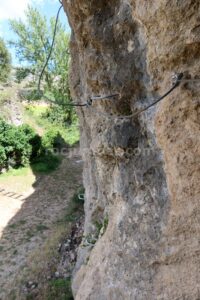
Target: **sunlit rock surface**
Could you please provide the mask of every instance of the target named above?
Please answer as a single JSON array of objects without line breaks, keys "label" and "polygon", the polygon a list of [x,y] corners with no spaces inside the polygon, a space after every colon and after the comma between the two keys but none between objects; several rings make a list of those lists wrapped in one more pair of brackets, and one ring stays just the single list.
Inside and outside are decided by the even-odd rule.
[{"label": "sunlit rock surface", "polygon": [[[79,259],[74,273],[73,290],[76,300],[129,300],[160,299],[164,300],[175,299],[200,299],[200,183],[200,99],[200,11],[200,2],[196,0],[157,0],[153,1],[139,0],[64,0],[64,5],[72,28],[71,49],[72,58],[71,71],[71,90],[74,101],[84,103],[92,96],[119,93],[119,97],[94,102],[92,108],[78,108],[81,127],[81,146],[84,163],[84,183],[86,190],[85,212],[86,216],[84,239],[79,252]],[[127,116],[146,106],[170,89],[172,84],[172,75],[176,72],[183,72],[185,80],[167,97],[155,107],[133,118],[120,118],[116,116]],[[97,230],[101,227],[101,235]],[[109,226],[104,226],[106,220]]]}]

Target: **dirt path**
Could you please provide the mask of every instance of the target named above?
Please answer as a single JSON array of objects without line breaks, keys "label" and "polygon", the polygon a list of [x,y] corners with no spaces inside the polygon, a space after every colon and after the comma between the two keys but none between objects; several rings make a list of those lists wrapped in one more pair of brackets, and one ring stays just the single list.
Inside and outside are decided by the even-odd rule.
[{"label": "dirt path", "polygon": [[[8,300],[6,295],[11,284],[15,277],[23,268],[28,257],[34,251],[40,248],[44,243],[47,237],[50,236],[55,224],[56,220],[62,216],[68,204],[69,200],[81,184],[82,180],[82,164],[79,157],[75,157],[71,159],[65,159],[57,171],[49,175],[37,177],[34,185],[24,192],[26,193],[24,197],[9,197],[0,193],[0,299]],[[0,188],[8,189],[8,185],[0,183]],[[9,191],[17,192],[17,187],[13,186],[14,191],[10,185]]]}]

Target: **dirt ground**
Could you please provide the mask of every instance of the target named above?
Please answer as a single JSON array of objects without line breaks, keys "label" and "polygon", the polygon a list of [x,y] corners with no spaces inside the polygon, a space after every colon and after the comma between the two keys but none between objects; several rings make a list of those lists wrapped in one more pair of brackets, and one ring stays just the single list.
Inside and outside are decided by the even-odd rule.
[{"label": "dirt ground", "polygon": [[31,180],[27,181],[34,184],[23,185],[23,178],[11,178],[9,184],[9,180],[0,182],[0,300],[10,300],[7,296],[17,275],[22,272],[25,265],[32,252],[39,250],[53,231],[56,221],[62,216],[68,205],[69,201],[75,192],[80,186],[82,182],[82,163],[77,155],[69,159],[64,159],[58,170],[55,171],[49,175],[43,175],[37,176],[32,174]]}]

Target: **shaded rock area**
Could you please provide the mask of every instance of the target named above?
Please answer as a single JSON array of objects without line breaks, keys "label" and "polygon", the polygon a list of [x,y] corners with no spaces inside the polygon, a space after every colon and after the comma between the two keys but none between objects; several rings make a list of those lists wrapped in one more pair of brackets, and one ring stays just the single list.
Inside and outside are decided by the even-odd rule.
[{"label": "shaded rock area", "polygon": [[[84,237],[96,236],[97,224],[102,224],[108,218],[108,225],[103,235],[99,235],[98,240],[85,247],[80,247],[77,264],[74,272],[73,289],[75,300],[156,299],[200,299],[200,234],[200,185],[200,141],[199,137],[200,127],[200,37],[199,33],[200,19],[200,2],[196,0],[171,1],[163,0],[150,1],[138,0],[103,0],[99,1],[89,0],[64,0],[63,3],[72,28],[71,47],[72,60],[71,69],[71,90],[74,101],[86,102],[91,96],[119,93],[119,97],[94,102],[92,107],[78,109],[81,127],[81,146],[84,163],[84,183],[86,190]],[[125,117],[144,107],[171,88],[172,76],[177,72],[184,72],[184,80],[173,92],[158,105],[134,118]]]}]

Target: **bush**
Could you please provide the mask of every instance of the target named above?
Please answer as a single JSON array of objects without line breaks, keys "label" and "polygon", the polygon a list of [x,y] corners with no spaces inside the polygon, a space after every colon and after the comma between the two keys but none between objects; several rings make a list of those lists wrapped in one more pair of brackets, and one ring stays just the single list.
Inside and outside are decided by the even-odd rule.
[{"label": "bush", "polygon": [[4,168],[9,169],[10,166],[16,168],[30,164],[33,171],[39,173],[47,173],[55,170],[59,165],[61,161],[61,157],[53,155],[50,151],[46,150],[52,150],[55,148],[60,148],[63,144],[63,140],[60,134],[57,130],[51,130],[46,133],[42,139],[29,125],[22,125],[18,127],[13,125],[8,124],[4,121],[0,119],[0,171]]},{"label": "bush", "polygon": [[56,106],[48,108],[47,112],[42,116],[45,118],[47,118],[50,123],[54,123],[56,124],[63,125],[67,123],[68,119],[68,118],[63,112],[62,107]]},{"label": "bush", "polygon": [[65,141],[58,130],[54,129],[50,129],[50,130],[46,132],[44,136],[42,138],[42,145],[43,149],[47,150],[52,151],[55,149],[57,150],[61,150],[66,144]]},{"label": "bush", "polygon": [[23,133],[24,133],[28,141],[28,142],[31,146],[32,150],[30,160],[32,160],[39,156],[41,153],[42,140],[40,136],[37,133],[36,135],[35,131],[28,125],[25,124],[21,126],[21,129]]},{"label": "bush", "polygon": [[11,56],[9,52],[6,47],[5,43],[4,43],[3,39],[0,38],[0,81],[6,82],[5,81],[7,80],[11,70]]},{"label": "bush", "polygon": [[22,128],[19,128],[12,126],[5,134],[4,138],[5,148],[7,150],[7,154],[8,158],[12,159],[13,163],[13,166],[27,166],[30,160],[32,149],[30,144],[29,143],[29,139],[25,134]]},{"label": "bush", "polygon": [[42,117],[47,118],[50,123],[66,127],[72,124],[77,118],[76,114],[75,113],[71,107],[59,106],[51,106]]},{"label": "bush", "polygon": [[0,148],[0,172],[3,167],[6,160],[6,154],[5,150],[1,145]]},{"label": "bush", "polygon": [[13,125],[8,124],[4,121],[0,119],[0,170],[3,168],[9,168],[10,166],[14,167],[25,166],[30,163],[32,157],[38,157],[41,145],[41,139],[29,125],[23,125],[18,127]]}]

